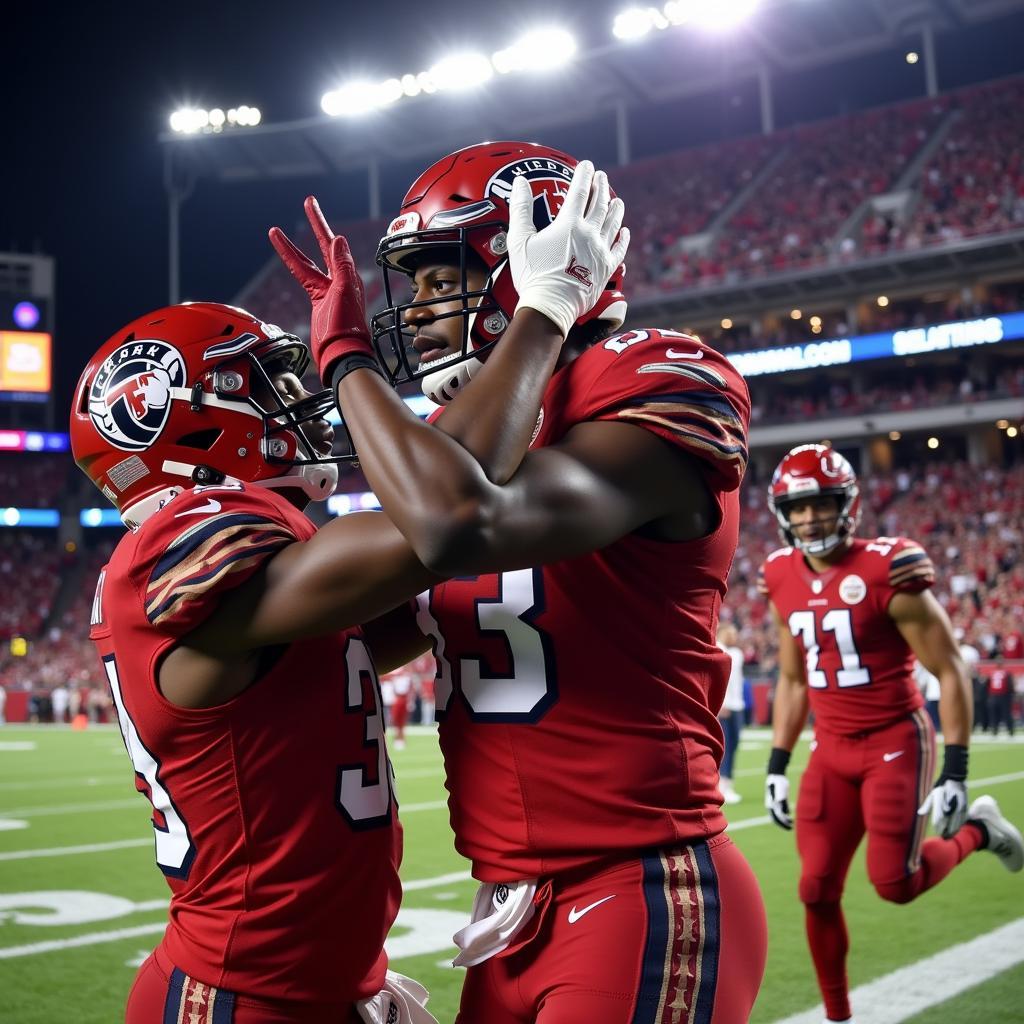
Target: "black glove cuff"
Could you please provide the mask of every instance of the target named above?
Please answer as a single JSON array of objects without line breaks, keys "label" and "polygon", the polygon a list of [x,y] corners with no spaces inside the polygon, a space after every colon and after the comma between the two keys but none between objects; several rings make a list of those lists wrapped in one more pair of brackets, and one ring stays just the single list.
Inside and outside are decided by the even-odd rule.
[{"label": "black glove cuff", "polygon": [[377,360],[373,356],[363,352],[354,352],[340,358],[329,367],[329,374],[332,393],[336,392],[337,387],[343,378],[356,369],[366,368],[372,370],[384,378],[384,374]]},{"label": "black glove cuff", "polygon": [[966,781],[968,772],[968,749],[967,745],[947,744],[944,749],[944,757],[942,773],[942,780]]},{"label": "black glove cuff", "polygon": [[777,747],[772,747],[767,768],[767,773],[771,775],[784,775],[786,771],[791,758],[791,752]]}]

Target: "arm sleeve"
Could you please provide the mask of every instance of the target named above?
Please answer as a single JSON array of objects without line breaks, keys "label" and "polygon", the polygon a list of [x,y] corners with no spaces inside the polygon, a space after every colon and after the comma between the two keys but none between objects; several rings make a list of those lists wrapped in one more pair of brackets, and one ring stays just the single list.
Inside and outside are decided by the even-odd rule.
[{"label": "arm sleeve", "polygon": [[935,573],[933,564],[926,552],[920,545],[913,541],[901,538],[895,546],[889,561],[887,583],[892,593],[919,593],[933,586],[935,582]]},{"label": "arm sleeve", "polygon": [[745,380],[725,357],[693,339],[677,335],[669,337],[650,330],[647,338],[609,360],[587,394],[585,415],[587,419],[626,422],[641,426],[698,459],[711,488],[728,492],[739,487],[748,459],[749,395]]},{"label": "arm sleeve", "polygon": [[226,498],[219,496],[220,510],[205,516],[198,509],[193,517],[190,505],[202,505],[206,495],[182,500],[162,511],[136,561],[135,584],[151,626],[177,638],[198,627],[216,608],[225,595],[251,578],[270,558],[287,545],[299,539],[287,516],[269,499],[251,490]]}]

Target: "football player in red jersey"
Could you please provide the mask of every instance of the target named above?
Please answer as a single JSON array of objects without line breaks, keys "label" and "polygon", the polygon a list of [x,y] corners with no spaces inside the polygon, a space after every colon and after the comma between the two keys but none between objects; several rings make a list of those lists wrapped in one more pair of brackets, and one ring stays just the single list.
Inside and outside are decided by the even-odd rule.
[{"label": "football player in red jersey", "polygon": [[[313,299],[312,348],[320,374],[333,388],[310,397],[298,381],[309,356],[302,342],[234,307],[199,302],[162,309],[130,323],[101,347],[80,378],[71,415],[72,444],[77,464],[116,505],[130,528],[98,579],[91,632],[102,656],[139,789],[152,801],[156,861],[173,890],[165,937],[137,975],[127,1008],[128,1024],[184,1019],[196,1024],[308,1024],[354,1020],[422,1020],[409,985],[385,973],[384,939],[398,909],[401,836],[384,736],[376,669],[369,649],[383,624],[359,625],[402,603],[438,577],[423,564],[444,563],[479,519],[490,521],[495,500],[526,449],[563,337],[547,317],[524,307],[512,320],[509,340],[439,429],[417,420],[383,379],[370,347],[360,281],[343,237],[330,240],[325,275],[275,229],[273,242]],[[387,444],[359,446],[363,465],[402,480],[401,531],[382,514],[353,515],[317,529],[299,511],[310,498],[327,498],[338,477],[324,414],[336,398],[353,433],[386,433]],[[553,231],[603,281],[622,258],[625,242],[612,246],[620,207],[597,203],[583,216],[590,180],[583,174]],[[550,294],[581,311],[599,290],[569,278],[550,282]]]},{"label": "football player in red jersey", "polygon": [[[979,797],[968,809],[966,783],[971,717],[970,684],[948,618],[930,589],[934,581],[933,565],[920,545],[901,537],[856,538],[861,506],[857,479],[847,459],[826,445],[802,445],[789,452],[775,469],[768,500],[787,546],[771,554],[762,567],[762,589],[770,601],[779,636],[779,675],[773,707],[773,743],[766,786],[766,805],[777,825],[792,829],[786,772],[791,752],[812,710],[816,735],[796,806],[797,844],[802,866],[798,892],[806,910],[807,935],[829,1022],[852,1020],[845,965],[848,937],[840,901],[851,858],[867,832],[867,869],[873,885],[882,899],[905,904],[938,883],[973,851],[988,848],[1013,872],[1024,868],[1024,848],[1019,831],[1002,816],[992,797]],[[941,681],[940,714],[944,739],[944,765],[932,788],[936,736],[912,676],[915,657]],[[940,837],[923,839],[929,811]]]},{"label": "football player in red jersey", "polygon": [[[511,142],[477,145],[440,159],[413,184],[379,248],[388,307],[373,319],[374,336],[394,381],[419,379],[426,394],[446,406],[436,423],[461,415],[452,399],[502,351],[516,304],[542,310],[567,338],[537,420],[532,446],[493,513],[440,568],[457,578],[421,594],[406,629],[430,639],[436,659],[435,698],[456,844],[480,882],[471,924],[457,936],[467,973],[458,1020],[463,1024],[688,1022],[731,1024],[747,1019],[762,977],[766,940],[763,906],[753,873],[726,835],[717,783],[723,736],[717,719],[730,667],[714,636],[739,525],[738,487],[745,467],[749,398],[743,379],[723,356],[694,338],[666,330],[616,332],[627,312],[620,265],[594,305],[583,313],[547,300],[544,282],[509,273],[521,247],[579,281],[594,277],[588,262],[567,250],[546,226],[564,203],[576,160],[545,146]],[[363,464],[378,496],[401,483]]]}]

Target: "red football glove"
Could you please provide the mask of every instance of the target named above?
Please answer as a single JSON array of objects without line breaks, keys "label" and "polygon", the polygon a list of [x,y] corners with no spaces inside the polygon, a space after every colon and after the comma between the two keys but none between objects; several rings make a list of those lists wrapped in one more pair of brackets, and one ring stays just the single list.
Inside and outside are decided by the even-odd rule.
[{"label": "red football glove", "polygon": [[364,292],[361,278],[355,266],[348,243],[344,236],[333,236],[314,197],[307,197],[304,207],[326,265],[327,273],[322,272],[277,226],[269,230],[270,241],[288,270],[307,292],[312,304],[310,344],[313,357],[323,382],[329,386],[333,366],[341,359],[354,354],[365,355],[375,360],[366,321]]}]

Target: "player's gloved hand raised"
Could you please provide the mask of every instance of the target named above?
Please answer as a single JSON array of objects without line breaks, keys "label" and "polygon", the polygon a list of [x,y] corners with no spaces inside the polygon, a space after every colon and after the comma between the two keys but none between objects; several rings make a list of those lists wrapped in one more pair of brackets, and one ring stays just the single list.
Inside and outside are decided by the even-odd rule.
[{"label": "player's gloved hand raised", "polygon": [[966,784],[967,766],[967,750],[965,746],[949,744],[945,748],[943,770],[918,812],[922,816],[930,813],[933,830],[943,838],[950,838],[957,833],[967,820],[968,804]]},{"label": "player's gloved hand raised", "polygon": [[562,207],[552,223],[538,232],[533,221],[533,195],[525,176],[514,179],[510,200],[510,224],[507,238],[510,270],[519,298],[519,305],[533,308],[554,322],[564,337],[578,319],[595,305],[615,268],[621,264],[629,243],[629,230],[621,227],[624,211],[622,199],[611,199],[606,173],[595,170],[591,161],[581,161],[576,168]]},{"label": "player's gloved hand raised", "polygon": [[794,827],[789,804],[789,781],[785,774],[790,758],[790,752],[778,747],[773,747],[769,759],[765,793],[765,805],[773,821],[783,829],[790,830]]},{"label": "player's gloved hand raised", "polygon": [[356,354],[362,357],[359,365],[378,365],[371,346],[367,324],[362,280],[355,266],[347,240],[342,236],[335,236],[327,224],[315,198],[308,196],[303,207],[319,245],[326,267],[326,273],[322,271],[277,227],[270,228],[270,240],[285,266],[306,291],[312,303],[310,346],[315,363],[325,384],[330,384],[333,370],[339,360]]}]

